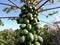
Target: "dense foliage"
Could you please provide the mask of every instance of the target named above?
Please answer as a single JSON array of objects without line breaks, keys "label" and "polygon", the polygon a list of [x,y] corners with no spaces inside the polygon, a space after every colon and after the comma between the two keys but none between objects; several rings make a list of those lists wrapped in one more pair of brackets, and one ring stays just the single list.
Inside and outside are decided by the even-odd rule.
[{"label": "dense foliage", "polygon": [[15,45],[15,38],[16,34],[15,31],[9,29],[5,29],[2,31],[0,31],[0,45]]},{"label": "dense foliage", "polygon": [[[6,30],[0,31],[0,45],[15,45],[16,42],[15,39],[16,41],[18,36],[19,38],[19,34],[16,34],[21,30],[17,29],[19,30],[13,30],[15,31],[8,29],[4,29]],[[56,36],[57,38],[57,36],[53,34],[48,32],[47,28],[40,27],[39,33],[40,31],[40,36],[44,37],[43,38],[43,41],[42,45],[56,45],[57,43]],[[42,40],[40,38],[41,42],[42,42]],[[25,32],[25,34],[26,34],[26,33]],[[36,35],[35,34],[35,36],[36,36]],[[59,38],[59,40],[60,40],[60,39]]]},{"label": "dense foliage", "polygon": [[[18,9],[16,8],[21,9],[21,13],[20,13],[18,18],[17,19],[17,23],[20,24],[20,28],[17,32],[17,29],[16,32],[11,30],[12,31],[5,30],[0,32],[0,36],[1,34],[0,39],[0,45],[56,45],[56,40],[57,38],[55,34],[51,33],[49,33],[47,27],[42,28],[39,26],[39,22],[40,22],[38,18],[38,13],[41,12],[53,9],[60,8],[60,7],[53,8],[45,9],[45,10],[41,7],[43,6],[48,2],[53,4],[54,2],[54,0],[48,0],[42,4],[42,5],[37,8],[35,7],[43,0],[22,0],[20,1],[25,3],[21,8],[15,4],[14,3],[15,2],[13,2],[9,0],[7,1],[9,1],[13,4],[14,4],[15,5],[12,5],[0,3],[1,4],[11,6],[10,8],[6,8],[3,10],[7,12],[7,13],[11,11],[11,10],[15,10]],[[49,15],[45,17],[51,16],[57,12],[52,12],[54,13],[49,13]],[[2,21],[0,19],[0,25],[3,25]],[[60,23],[60,22],[54,22],[56,23]],[[41,10],[41,8],[42,8],[42,9]]]},{"label": "dense foliage", "polygon": [[48,27],[47,26],[43,28],[42,27],[39,29],[42,29],[40,34],[43,38],[43,40],[44,40],[42,45],[57,45],[57,41],[56,43],[57,39],[57,38],[56,34],[49,32],[48,31]]}]

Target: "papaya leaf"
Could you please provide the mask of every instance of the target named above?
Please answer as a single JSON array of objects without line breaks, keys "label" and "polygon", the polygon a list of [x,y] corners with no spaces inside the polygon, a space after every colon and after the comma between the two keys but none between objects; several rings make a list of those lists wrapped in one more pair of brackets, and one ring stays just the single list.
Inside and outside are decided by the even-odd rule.
[{"label": "papaya leaf", "polygon": [[46,18],[50,17],[48,16],[47,14]]},{"label": "papaya leaf", "polygon": [[3,26],[4,26],[4,22],[3,24],[2,20],[0,20],[0,25]]},{"label": "papaya leaf", "polygon": [[20,0],[20,2],[25,2],[27,0]]},{"label": "papaya leaf", "polygon": [[12,10],[11,9],[7,7],[2,10],[7,13],[8,13]]},{"label": "papaya leaf", "polygon": [[34,0],[34,3],[38,4],[41,0]]},{"label": "papaya leaf", "polygon": [[43,10],[43,8],[41,8],[37,11],[40,12],[44,11]]},{"label": "papaya leaf", "polygon": [[54,0],[49,0],[50,3],[54,3]]},{"label": "papaya leaf", "polygon": [[55,24],[60,24],[60,21],[56,21],[56,22],[53,23]]},{"label": "papaya leaf", "polygon": [[8,18],[8,20],[13,20],[11,21],[16,20],[15,16],[14,18]]},{"label": "papaya leaf", "polygon": [[50,16],[52,16],[57,13],[59,12],[57,11],[50,13],[45,17],[48,18]]},{"label": "papaya leaf", "polygon": [[57,1],[60,2],[60,0]]},{"label": "papaya leaf", "polygon": [[12,11],[13,10],[16,10],[18,8],[14,6],[11,6]]}]

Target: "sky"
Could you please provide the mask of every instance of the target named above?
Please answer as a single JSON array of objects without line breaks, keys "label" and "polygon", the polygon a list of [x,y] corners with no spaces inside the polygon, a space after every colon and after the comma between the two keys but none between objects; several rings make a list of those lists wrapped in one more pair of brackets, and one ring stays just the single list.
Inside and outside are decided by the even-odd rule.
[{"label": "sky", "polygon": [[[46,11],[41,13],[40,12],[38,17],[41,21],[42,20],[46,22],[50,23],[55,21],[60,21],[60,16],[59,18],[60,14],[60,9],[53,9],[55,10]],[[13,21],[6,19],[0,19],[4,22],[4,26],[0,26],[0,30],[6,29],[10,29],[10,28],[15,29],[19,28],[18,29],[20,28],[18,23],[17,25],[17,22],[15,20]],[[8,6],[0,5],[0,17],[4,17],[7,16],[5,17],[10,16],[20,16],[18,15],[22,12],[21,11],[20,9],[16,10],[18,12],[12,11],[10,13],[6,14],[6,12],[1,11],[5,8],[3,7],[7,7]],[[60,3],[56,3],[58,2],[56,0],[55,3],[56,4],[43,6],[44,9],[55,7],[60,6]],[[51,16],[48,18],[47,19],[44,15],[45,15],[49,15],[47,14],[54,11],[58,11],[58,13],[54,15],[51,17]],[[12,4],[7,0],[0,0],[0,2],[7,3],[8,4]],[[16,5],[19,5],[19,7],[23,5],[23,3],[21,3],[18,1],[14,2],[18,4]],[[45,23],[41,22],[42,23],[40,23],[42,27]],[[43,15],[41,14],[45,14]],[[56,20],[55,19],[56,16]],[[41,4],[42,4],[42,3],[41,2]],[[58,16],[57,17],[57,15],[58,15]]]}]

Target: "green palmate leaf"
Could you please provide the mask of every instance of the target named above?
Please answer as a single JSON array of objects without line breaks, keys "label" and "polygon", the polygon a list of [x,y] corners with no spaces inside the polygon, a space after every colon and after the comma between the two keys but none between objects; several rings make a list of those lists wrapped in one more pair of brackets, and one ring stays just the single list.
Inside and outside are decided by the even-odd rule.
[{"label": "green palmate leaf", "polygon": [[57,13],[58,13],[58,11],[54,11],[56,12],[49,13],[49,16],[51,16]]},{"label": "green palmate leaf", "polygon": [[46,18],[50,17],[48,16],[47,14]]},{"label": "green palmate leaf", "polygon": [[9,8],[7,7],[2,10],[7,13],[8,13],[12,10],[16,10],[18,8],[14,6],[12,6]]},{"label": "green palmate leaf", "polygon": [[25,2],[25,0],[20,0],[20,2]]},{"label": "green palmate leaf", "polygon": [[15,6],[11,6],[12,11],[13,10],[16,10],[18,8]]},{"label": "green palmate leaf", "polygon": [[20,2],[29,3],[30,3],[30,0],[20,0]]},{"label": "green palmate leaf", "polygon": [[7,13],[8,13],[12,10],[11,9],[7,7],[2,10]]},{"label": "green palmate leaf", "polygon": [[37,4],[42,0],[34,0],[34,3]]},{"label": "green palmate leaf", "polygon": [[7,7],[2,10],[5,11],[9,8]]},{"label": "green palmate leaf", "polygon": [[8,20],[12,20],[12,21],[17,19],[14,17],[12,18],[8,18]]},{"label": "green palmate leaf", "polygon": [[52,16],[57,13],[59,12],[57,11],[50,13],[45,17],[48,18],[50,16]]},{"label": "green palmate leaf", "polygon": [[49,0],[50,3],[54,3],[54,0]]},{"label": "green palmate leaf", "polygon": [[56,22],[53,23],[55,24],[60,24],[60,21],[56,21]]},{"label": "green palmate leaf", "polygon": [[20,0],[20,2],[29,3],[33,3],[34,5],[38,4],[41,0]]},{"label": "green palmate leaf", "polygon": [[57,1],[60,2],[60,0]]},{"label": "green palmate leaf", "polygon": [[3,26],[5,25],[3,23],[1,19],[0,21],[0,25]]},{"label": "green palmate leaf", "polygon": [[40,12],[44,11],[43,10],[43,8],[41,8],[37,11]]}]

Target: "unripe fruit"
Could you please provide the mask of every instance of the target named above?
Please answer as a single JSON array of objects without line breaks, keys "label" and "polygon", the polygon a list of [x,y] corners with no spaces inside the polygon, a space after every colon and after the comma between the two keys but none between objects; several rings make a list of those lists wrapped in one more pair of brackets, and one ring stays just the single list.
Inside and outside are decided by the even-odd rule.
[{"label": "unripe fruit", "polygon": [[30,20],[32,18],[32,14],[30,13],[28,13],[27,16]]},{"label": "unripe fruit", "polygon": [[38,36],[38,41],[41,43],[43,43],[43,38],[40,36]]},{"label": "unripe fruit", "polygon": [[22,6],[21,11],[22,12],[19,16],[19,19],[17,20],[20,25],[20,31],[17,33],[20,34],[16,37],[20,40],[16,42],[19,43],[16,45],[42,45],[40,43],[44,42],[43,41],[42,37],[38,36],[40,35],[40,30],[39,32],[40,27],[39,24],[37,24],[39,21],[38,17],[36,16],[38,16],[38,12],[36,6],[32,3],[31,5],[30,3],[27,5]]},{"label": "unripe fruit", "polygon": [[35,18],[33,19],[34,23],[37,23],[37,18]]},{"label": "unripe fruit", "polygon": [[24,29],[23,31],[22,29],[23,35],[24,35],[28,34],[28,30]]},{"label": "unripe fruit", "polygon": [[27,37],[28,41],[33,41],[34,39],[34,37],[32,33],[28,33]]},{"label": "unripe fruit", "polygon": [[37,15],[35,14],[32,16],[35,18],[37,18]]},{"label": "unripe fruit", "polygon": [[40,30],[37,30],[37,34],[40,34]]},{"label": "unripe fruit", "polygon": [[36,31],[33,29],[31,29],[31,33],[36,34]]},{"label": "unripe fruit", "polygon": [[29,22],[29,20],[25,18],[24,21],[25,24],[28,24]]},{"label": "unripe fruit", "polygon": [[34,45],[42,45],[38,42],[35,42]]},{"label": "unripe fruit", "polygon": [[25,28],[26,26],[26,24],[21,24],[20,26],[21,28]]},{"label": "unripe fruit", "polygon": [[25,18],[26,17],[25,13],[23,16],[22,14],[22,18]]},{"label": "unripe fruit", "polygon": [[39,30],[40,28],[40,27],[37,23],[34,28],[36,29],[34,30]]},{"label": "unripe fruit", "polygon": [[22,7],[21,10],[25,10],[25,7]]},{"label": "unripe fruit", "polygon": [[25,36],[21,36],[20,39],[21,44],[22,43],[25,42]]},{"label": "unripe fruit", "polygon": [[23,18],[20,18],[19,23],[23,23]]},{"label": "unripe fruit", "polygon": [[29,32],[32,28],[31,24],[27,24],[27,30],[29,30]]},{"label": "unripe fruit", "polygon": [[34,41],[36,42],[38,39],[38,37],[35,33],[34,35]]},{"label": "unripe fruit", "polygon": [[34,10],[38,9],[36,7],[36,6],[33,5],[32,8]]},{"label": "unripe fruit", "polygon": [[32,6],[29,5],[28,7],[31,9],[32,9]]}]

